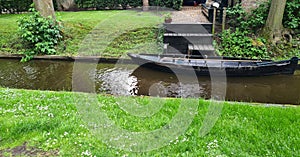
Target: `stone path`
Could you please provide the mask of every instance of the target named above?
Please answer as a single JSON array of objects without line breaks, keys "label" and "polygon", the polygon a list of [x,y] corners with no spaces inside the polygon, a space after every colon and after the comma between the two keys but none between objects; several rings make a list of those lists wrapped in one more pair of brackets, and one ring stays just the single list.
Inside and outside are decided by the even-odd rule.
[{"label": "stone path", "polygon": [[184,6],[181,11],[176,11],[172,12],[172,23],[209,23],[209,22],[206,17],[202,14],[201,7],[199,6],[196,7]]}]

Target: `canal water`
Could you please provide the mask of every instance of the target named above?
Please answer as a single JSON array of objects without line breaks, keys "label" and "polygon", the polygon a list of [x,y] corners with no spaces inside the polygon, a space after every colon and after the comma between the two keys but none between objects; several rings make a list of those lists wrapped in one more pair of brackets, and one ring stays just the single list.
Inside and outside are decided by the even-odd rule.
[{"label": "canal water", "polygon": [[[87,92],[106,93],[116,95],[146,95],[166,97],[200,97],[208,99],[211,98],[212,86],[211,77],[206,77],[186,78],[191,81],[180,82],[176,74],[165,73],[141,67],[131,64],[117,64],[101,63],[95,64],[84,62],[77,63],[77,62],[42,60],[34,60],[27,63],[20,63],[19,60],[9,59],[0,59],[0,86],[3,87],[27,89],[52,90],[57,91],[70,91],[74,90],[78,91]],[[232,77],[226,78],[226,96],[225,100],[267,103],[292,104],[300,104],[300,71],[296,71],[294,75],[286,75],[255,77]],[[93,89],[78,88],[74,89],[74,85],[79,83],[83,88],[88,84],[93,84]],[[84,75],[86,77],[78,82],[73,81]],[[82,71],[74,69],[79,67],[95,67],[93,68],[81,68]]]}]

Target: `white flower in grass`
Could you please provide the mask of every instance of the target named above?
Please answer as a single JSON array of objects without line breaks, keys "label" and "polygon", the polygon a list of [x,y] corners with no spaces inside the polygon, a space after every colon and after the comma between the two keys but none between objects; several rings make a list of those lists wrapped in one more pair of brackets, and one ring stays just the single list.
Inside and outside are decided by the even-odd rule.
[{"label": "white flower in grass", "polygon": [[92,153],[88,150],[85,151],[80,154],[83,156],[92,156]]},{"label": "white flower in grass", "polygon": [[55,116],[51,113],[48,113],[48,117],[54,118],[53,117]]},{"label": "white flower in grass", "polygon": [[48,110],[48,106],[42,107],[44,106],[38,106],[37,108],[40,110]]},{"label": "white flower in grass", "polygon": [[182,142],[188,141],[188,138],[184,137],[181,141]]},{"label": "white flower in grass", "polygon": [[64,136],[68,135],[68,132],[64,132]]}]

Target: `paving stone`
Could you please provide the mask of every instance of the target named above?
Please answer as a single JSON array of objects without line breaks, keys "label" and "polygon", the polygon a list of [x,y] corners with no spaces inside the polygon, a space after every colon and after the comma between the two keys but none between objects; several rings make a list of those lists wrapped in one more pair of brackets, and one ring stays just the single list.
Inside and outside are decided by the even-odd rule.
[{"label": "paving stone", "polygon": [[196,7],[184,6],[181,11],[173,11],[172,14],[172,23],[209,23],[209,22],[206,17],[202,14],[201,7],[199,6]]}]

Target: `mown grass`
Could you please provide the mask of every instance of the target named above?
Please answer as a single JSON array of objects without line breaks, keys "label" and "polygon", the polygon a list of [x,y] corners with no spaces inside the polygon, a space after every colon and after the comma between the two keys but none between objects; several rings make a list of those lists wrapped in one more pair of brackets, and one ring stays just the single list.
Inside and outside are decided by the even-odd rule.
[{"label": "mown grass", "polygon": [[[221,115],[214,126],[206,136],[199,136],[199,131],[202,125],[210,105],[210,101],[201,100],[197,100],[199,103],[197,113],[187,130],[176,139],[171,140],[169,144],[161,148],[147,152],[136,152],[120,150],[112,147],[92,133],[92,129],[89,126],[89,121],[84,121],[86,116],[81,113],[98,113],[91,110],[82,111],[83,102],[92,94],[61,92],[33,91],[24,90],[6,89],[0,88],[0,154],[8,156],[12,155],[9,148],[13,148],[27,142],[29,146],[45,152],[58,151],[60,156],[176,156],[296,156],[300,154],[300,136],[299,132],[300,128],[300,107],[295,107],[257,106],[240,103],[224,103]],[[170,123],[180,108],[181,99],[166,99],[158,98],[155,100],[164,102],[158,112],[146,117],[140,117],[132,115],[122,109],[118,103],[121,99],[129,102],[138,101],[145,108],[149,103],[150,99],[146,97],[115,97],[104,95],[96,95],[96,99],[100,105],[99,111],[104,111],[111,120],[117,125],[127,130],[140,132],[158,129]],[[89,119],[92,122],[93,117]]]},{"label": "mown grass", "polygon": [[[79,12],[57,12],[57,17],[62,23],[64,27],[63,32],[64,36],[64,40],[58,47],[58,55],[93,55],[111,57],[118,57],[123,55],[130,51],[147,51],[147,49],[153,50],[153,45],[157,46],[157,42],[156,40],[158,35],[157,29],[162,22],[162,18],[158,15],[148,12],[126,11],[83,11]],[[17,31],[18,27],[17,20],[28,14],[22,14],[18,15],[0,15],[0,32],[1,36],[0,43],[0,54],[16,54],[24,51],[24,46]]]},{"label": "mown grass", "polygon": [[0,17],[0,53],[2,54],[17,53],[20,51],[22,51],[22,45],[20,39],[19,41],[18,30],[17,19],[21,18],[22,16],[23,15],[15,14],[12,15],[8,14],[1,14]]}]

